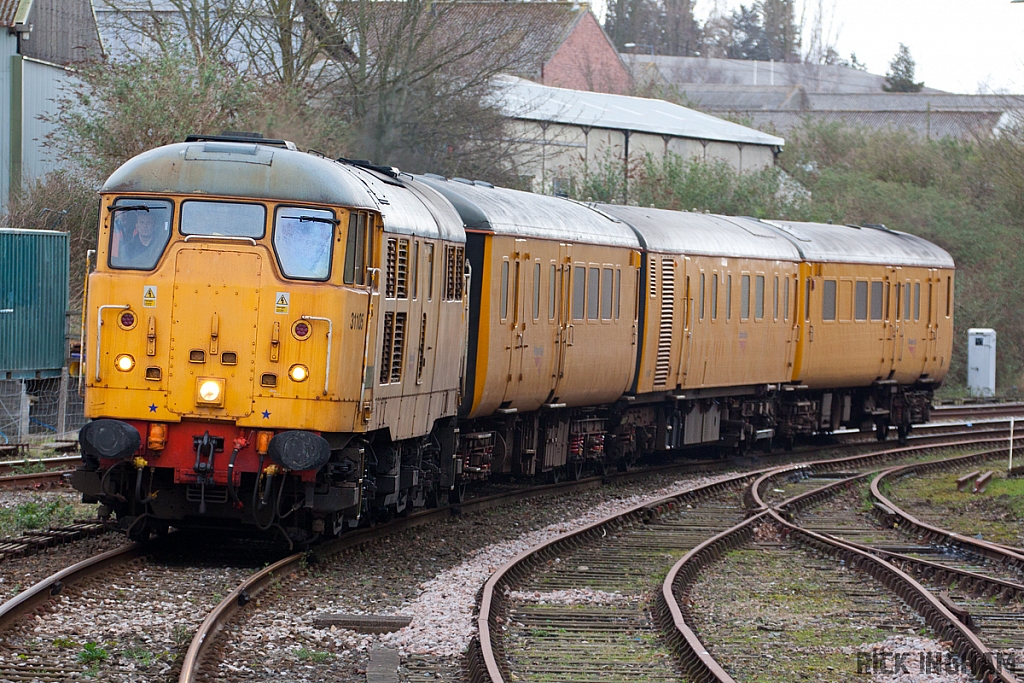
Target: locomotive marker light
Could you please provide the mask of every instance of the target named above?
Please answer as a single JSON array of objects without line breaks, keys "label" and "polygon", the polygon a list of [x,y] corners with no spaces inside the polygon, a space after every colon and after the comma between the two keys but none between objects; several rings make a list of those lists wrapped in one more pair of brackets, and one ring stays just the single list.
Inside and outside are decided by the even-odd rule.
[{"label": "locomotive marker light", "polygon": [[288,374],[291,379],[296,382],[304,382],[309,376],[309,371],[307,367],[301,364],[296,364],[290,367]]},{"label": "locomotive marker light", "polygon": [[115,360],[115,367],[122,372],[129,372],[135,367],[135,359],[129,354],[119,354]]},{"label": "locomotive marker light", "polygon": [[224,402],[224,392],[225,380],[218,378],[198,378],[197,382],[196,403],[200,405],[219,407],[223,406]]},{"label": "locomotive marker light", "polygon": [[161,451],[166,447],[167,433],[167,425],[163,423],[153,423],[149,426],[147,442],[147,449],[155,451]]}]

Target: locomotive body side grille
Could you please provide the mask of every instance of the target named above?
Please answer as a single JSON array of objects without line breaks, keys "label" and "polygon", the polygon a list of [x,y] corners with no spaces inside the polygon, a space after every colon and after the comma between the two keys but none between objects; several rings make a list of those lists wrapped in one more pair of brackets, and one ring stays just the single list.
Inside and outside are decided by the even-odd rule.
[{"label": "locomotive body side grille", "polygon": [[[655,367],[654,385],[665,385],[669,376],[672,335],[674,318],[674,261],[670,259],[662,259],[662,301],[658,348]],[[652,286],[653,282],[653,268],[652,270]]]}]

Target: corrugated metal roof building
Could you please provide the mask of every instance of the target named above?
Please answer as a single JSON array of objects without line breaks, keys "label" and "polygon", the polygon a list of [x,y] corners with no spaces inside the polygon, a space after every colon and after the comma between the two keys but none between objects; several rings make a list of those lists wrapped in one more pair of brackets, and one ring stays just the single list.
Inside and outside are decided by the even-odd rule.
[{"label": "corrugated metal roof building", "polygon": [[54,127],[43,118],[56,113],[57,103],[74,79],[70,65],[76,62],[100,57],[102,53],[90,0],[0,0],[0,27],[7,29],[0,32],[0,92],[10,94],[0,101],[0,211],[5,210],[10,193],[18,189],[23,181],[35,179],[58,168],[57,159],[45,146],[46,136]]},{"label": "corrugated metal roof building", "polygon": [[1018,96],[953,94],[926,87],[919,93],[884,93],[885,77],[847,67],[732,60],[638,55],[623,55],[638,85],[672,87],[691,105],[707,112],[726,114],[743,120],[754,127],[784,134],[809,120],[842,123],[874,129],[898,129],[912,131],[924,137],[970,139],[991,134],[1011,111],[1021,109],[1024,99]]},{"label": "corrugated metal roof building", "polygon": [[660,100],[555,88],[508,76],[497,80],[494,98],[505,115],[512,120],[514,141],[518,143],[517,172],[531,183],[534,191],[559,193],[566,184],[608,164],[621,165],[626,183],[632,167],[642,162],[647,155],[659,160],[667,153],[727,162],[738,171],[758,170],[772,165],[784,144],[784,139],[690,109]]}]

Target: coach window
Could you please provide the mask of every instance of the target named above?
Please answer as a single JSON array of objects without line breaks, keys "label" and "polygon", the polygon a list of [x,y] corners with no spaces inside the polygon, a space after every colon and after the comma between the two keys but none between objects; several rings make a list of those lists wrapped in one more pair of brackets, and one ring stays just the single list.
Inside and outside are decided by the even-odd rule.
[{"label": "coach window", "polygon": [[110,210],[112,217],[111,239],[109,250],[109,264],[112,268],[123,269],[152,270],[159,260],[169,240],[173,211],[171,202],[160,200],[136,199],[118,199]]},{"label": "coach window", "polygon": [[538,320],[540,316],[541,286],[541,264],[537,261],[535,264],[533,282],[533,320]]},{"label": "coach window", "polygon": [[904,310],[903,317],[904,321],[911,321],[911,282],[907,279],[904,284]]},{"label": "coach window", "polygon": [[871,321],[879,321],[883,319],[883,283],[880,281],[871,281]]},{"label": "coach window", "polygon": [[702,321],[705,317],[705,273],[702,272],[700,276],[699,295],[699,319]]},{"label": "coach window", "polygon": [[711,318],[713,322],[717,319],[718,301],[718,274],[714,273],[712,277],[711,300]]},{"label": "coach window", "polygon": [[914,282],[914,318],[915,322],[920,320],[920,304],[921,286],[919,281]]},{"label": "coach window", "polygon": [[501,267],[500,292],[500,319],[503,321],[507,319],[508,297],[509,264],[507,260],[503,260]]},{"label": "coach window", "polygon": [[952,288],[951,277],[947,276],[946,289],[946,298],[945,302],[946,306],[945,311],[945,317],[948,318],[952,315],[951,314]]},{"label": "coach window", "polygon": [[755,279],[755,320],[761,320],[764,316],[764,303],[765,281],[765,276],[761,275],[757,275]]},{"label": "coach window", "polygon": [[804,318],[805,322],[809,322],[810,318],[811,300],[812,282],[811,278],[805,278],[805,288],[804,292],[805,296],[804,305]]},{"label": "coach window", "polygon": [[837,285],[836,280],[828,279],[823,281],[822,298],[822,321],[836,321],[836,303]]},{"label": "coach window", "polygon": [[427,293],[428,301],[432,301],[434,292],[435,246],[433,243],[427,243],[426,246],[427,276],[428,280],[427,287]]},{"label": "coach window", "polygon": [[556,312],[556,267],[553,263],[549,269],[549,320],[554,320]]},{"label": "coach window", "polygon": [[789,317],[789,283],[790,279],[788,276],[784,278],[783,285],[783,319],[788,321]]},{"label": "coach window", "polygon": [[605,268],[602,270],[601,293],[601,320],[612,320],[614,292],[613,287],[614,274],[612,268]]},{"label": "coach window", "polygon": [[573,309],[572,316],[574,320],[585,320],[586,284],[586,268],[581,266],[576,266],[574,272],[573,295]]},{"label": "coach window", "polygon": [[741,278],[740,303],[740,320],[748,320],[750,313],[750,275],[742,275]]},{"label": "coach window", "polygon": [[779,318],[779,280],[778,276],[774,276],[773,295],[773,320],[777,322]]},{"label": "coach window", "polygon": [[599,297],[600,291],[600,287],[601,269],[592,267],[589,270],[589,278],[587,287],[590,295],[588,301],[588,307],[587,316],[589,320],[597,320],[599,316],[601,302]]},{"label": "coach window", "polygon": [[726,319],[727,321],[731,320],[731,316],[732,284],[732,277],[730,273],[726,280]]},{"label": "coach window", "polygon": [[615,269],[615,320],[620,320],[621,296],[621,269]]},{"label": "coach window", "polygon": [[933,298],[934,290],[934,284],[929,281],[928,286],[927,313],[926,318],[929,325],[933,323],[933,318],[934,302]]},{"label": "coach window", "polygon": [[867,320],[867,306],[868,282],[859,280],[855,284],[855,296],[854,319],[857,321],[863,321]]},{"label": "coach window", "polygon": [[273,243],[283,275],[290,278],[313,280],[325,280],[329,277],[335,226],[340,223],[335,217],[333,211],[298,207],[278,207],[276,211],[273,236]]}]

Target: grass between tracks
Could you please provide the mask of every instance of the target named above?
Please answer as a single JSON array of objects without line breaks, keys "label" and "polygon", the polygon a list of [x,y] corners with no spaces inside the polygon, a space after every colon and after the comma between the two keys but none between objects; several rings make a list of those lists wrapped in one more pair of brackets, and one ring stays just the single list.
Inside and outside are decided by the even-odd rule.
[{"label": "grass between tracks", "polygon": [[[1021,547],[1024,546],[1024,533],[1021,523],[1024,518],[1024,479],[1007,479],[1004,472],[998,471],[984,493],[974,494],[969,491],[957,491],[955,479],[968,471],[966,467],[960,470],[907,477],[894,483],[891,496],[894,502],[922,520],[965,535],[974,536],[980,535],[985,540]],[[991,462],[978,469],[999,468],[1001,463]]]},{"label": "grass between tracks", "polygon": [[882,596],[863,599],[875,591],[869,580],[827,558],[818,558],[797,549],[756,544],[735,550],[703,573],[689,594],[690,608],[696,629],[715,657],[737,680],[754,681],[847,680],[856,673],[856,652],[868,644],[881,642],[895,633],[921,632],[918,620],[901,605]]},{"label": "grass between tracks", "polygon": [[16,536],[27,530],[44,529],[54,526],[67,525],[77,518],[87,518],[95,516],[95,506],[85,505],[74,501],[78,494],[66,494],[53,492],[28,494],[9,492],[0,492],[0,538]]}]

